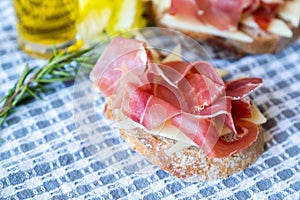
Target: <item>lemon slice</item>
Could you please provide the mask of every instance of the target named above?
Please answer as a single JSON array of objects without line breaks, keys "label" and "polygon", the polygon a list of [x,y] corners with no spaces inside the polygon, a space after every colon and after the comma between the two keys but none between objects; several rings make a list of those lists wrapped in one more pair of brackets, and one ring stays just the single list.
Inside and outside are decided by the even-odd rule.
[{"label": "lemon slice", "polygon": [[112,36],[137,28],[143,28],[146,24],[146,20],[142,17],[144,10],[144,1],[138,0],[101,0],[97,1],[93,0],[80,0],[80,14],[79,18],[77,22],[77,31],[79,39],[83,41],[85,45],[95,43],[100,40],[106,38],[105,32]]},{"label": "lemon slice", "polygon": [[113,0],[114,4],[113,5],[113,12],[110,20],[107,26],[106,31],[111,35],[115,35],[125,31],[128,31],[137,28],[141,28],[145,26],[146,25],[146,21],[145,20],[142,16],[144,11],[144,1],[138,0]]},{"label": "lemon slice", "polygon": [[89,0],[80,0],[80,14],[79,18],[77,22],[77,31],[79,39],[81,39],[85,44],[89,44],[100,40],[104,30],[110,19],[113,11],[112,9],[113,7],[113,2],[110,0],[103,0],[99,1]]}]

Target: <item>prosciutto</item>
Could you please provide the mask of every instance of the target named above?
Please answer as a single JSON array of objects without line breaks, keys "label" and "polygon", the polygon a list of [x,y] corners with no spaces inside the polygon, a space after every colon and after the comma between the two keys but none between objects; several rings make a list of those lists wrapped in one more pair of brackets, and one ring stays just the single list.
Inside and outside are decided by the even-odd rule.
[{"label": "prosciutto", "polygon": [[231,103],[232,107],[231,111],[233,119],[234,118],[251,118],[251,109],[252,105],[251,101],[247,98],[244,98],[244,99],[233,101]]},{"label": "prosciutto", "polygon": [[149,72],[150,72],[156,75],[156,76],[160,76],[164,78],[168,83],[175,87],[178,87],[178,83],[181,81],[191,68],[193,66],[189,64],[190,63],[179,61],[174,61],[170,62],[166,62],[158,64],[156,63],[149,63],[148,68]]},{"label": "prosciutto", "polygon": [[195,0],[171,0],[171,3],[169,13],[173,15],[180,15],[187,16],[191,16],[195,18],[197,18],[199,15],[198,11],[199,11],[197,3]]},{"label": "prosciutto", "polygon": [[243,0],[243,12],[248,13],[246,12],[250,13],[254,11],[260,6],[261,0]]},{"label": "prosciutto", "polygon": [[262,79],[260,78],[240,78],[242,79],[237,79],[226,83],[226,95],[231,97],[236,100],[239,99],[243,98],[251,93],[256,89],[262,85]]},{"label": "prosciutto", "polygon": [[219,137],[216,143],[213,147],[210,152],[207,153],[208,156],[213,157],[227,157],[232,155],[240,151],[245,149],[255,142],[257,138],[259,133],[258,126],[251,122],[246,120],[240,120],[235,122],[240,135],[244,135],[241,138],[232,142],[226,141]]},{"label": "prosciutto", "polygon": [[276,14],[277,9],[279,5],[279,3],[275,1],[276,2],[272,1],[274,2],[271,1],[271,3],[265,3],[263,2],[259,8],[253,12],[254,20],[261,29],[266,31],[268,29],[269,25],[275,16]]},{"label": "prosciutto", "polygon": [[211,151],[214,147],[219,138],[219,134],[217,128],[217,127],[213,120],[211,120],[208,118],[199,118],[198,116],[187,113],[180,113],[182,114],[176,116],[172,119],[171,123],[175,126],[191,139],[203,150],[207,153]]},{"label": "prosciutto", "polygon": [[215,27],[221,30],[237,30],[239,22],[241,18],[244,13],[253,14],[255,21],[261,29],[266,31],[269,25],[275,16],[277,7],[284,1],[282,0],[231,0],[227,1],[221,0],[171,0],[169,14],[188,18],[200,21],[201,23],[210,25]]},{"label": "prosciutto", "polygon": [[119,37],[115,37],[111,42],[102,54],[90,74],[90,79],[95,82],[104,95],[106,97],[112,95],[118,86],[122,75],[124,76],[125,73],[132,70],[136,68],[145,68],[148,58],[148,54],[145,48],[145,43],[135,40],[126,39]]},{"label": "prosciutto", "polygon": [[126,115],[134,121],[139,123],[149,130],[153,129],[157,127],[168,120],[177,115],[181,112],[180,110],[167,102],[156,96],[140,88],[136,88],[132,86],[128,86],[129,88],[130,94],[127,94],[127,100],[123,102],[122,110],[124,113]]},{"label": "prosciutto", "polygon": [[[218,75],[216,71],[210,63],[202,61],[190,63],[182,61],[175,61],[163,63],[152,63],[151,57],[147,54],[147,48],[145,43],[131,39],[115,38],[105,51],[98,61],[90,75],[99,88],[106,97],[111,97],[113,101],[112,108],[120,110],[129,118],[145,127],[145,129],[152,130],[159,127],[169,121],[201,148],[211,157],[222,157],[229,156],[248,147],[255,141],[259,132],[256,124],[252,123],[248,120],[252,117],[251,108],[252,103],[247,96],[262,84],[261,78],[246,78],[238,79],[225,83]],[[229,133],[233,134],[239,139],[231,142],[223,140],[222,136]],[[122,56],[116,55],[115,49],[123,54]],[[126,44],[126,46],[118,46],[121,44]]]},{"label": "prosciutto", "polygon": [[192,73],[188,75],[187,74],[186,78],[190,84],[192,89],[193,97],[196,98],[196,104],[192,106],[192,110],[195,112],[203,110],[206,107],[210,105],[224,92],[224,87],[223,86],[213,82],[213,81],[206,76],[196,73]]},{"label": "prosciutto", "polygon": [[[199,115],[204,117],[211,118],[215,118],[218,122],[220,124],[223,126],[227,126],[233,133],[237,134],[233,119],[234,119],[232,114],[233,106],[234,105],[233,102],[230,97],[226,96],[219,98],[215,103],[210,106],[206,107],[206,108],[199,112]],[[223,135],[222,131],[219,135]]]},{"label": "prosciutto", "polygon": [[171,0],[170,14],[174,15],[185,16],[201,21],[202,23],[209,24],[216,27],[221,30],[228,29],[234,29],[237,25],[242,13],[243,0],[228,1],[214,0],[202,0],[204,1],[196,0]]}]

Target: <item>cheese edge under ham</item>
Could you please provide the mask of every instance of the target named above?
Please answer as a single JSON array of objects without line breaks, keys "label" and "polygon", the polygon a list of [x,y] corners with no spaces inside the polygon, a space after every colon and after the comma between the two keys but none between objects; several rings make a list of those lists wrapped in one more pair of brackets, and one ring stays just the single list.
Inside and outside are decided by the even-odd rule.
[{"label": "cheese edge under ham", "polygon": [[[116,126],[121,129],[135,129],[137,128],[142,130],[152,135],[165,137],[169,139],[175,140],[179,143],[184,143],[184,145],[180,144],[181,148],[173,147],[171,151],[169,152],[174,152],[174,150],[179,151],[182,149],[187,148],[191,146],[195,146],[198,147],[198,145],[193,142],[193,141],[177,128],[169,122],[169,121],[156,128],[152,130],[147,129],[142,125],[134,121],[127,117],[124,117],[123,120],[116,122]],[[254,103],[251,107],[252,112],[252,116],[253,117],[249,118],[243,120],[248,120],[258,125],[264,124],[267,120]],[[120,111],[116,111],[116,113],[114,114],[121,115]]]}]

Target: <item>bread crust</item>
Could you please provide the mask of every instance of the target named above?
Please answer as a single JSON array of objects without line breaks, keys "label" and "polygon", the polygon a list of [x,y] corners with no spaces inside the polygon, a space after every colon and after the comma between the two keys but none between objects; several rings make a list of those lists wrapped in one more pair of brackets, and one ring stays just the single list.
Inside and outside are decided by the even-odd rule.
[{"label": "bread crust", "polygon": [[156,23],[156,26],[175,29],[193,38],[201,43],[208,44],[212,45],[218,49],[224,49],[234,51],[237,55],[254,54],[272,53],[276,53],[280,51],[296,40],[300,37],[300,25],[296,28],[288,24],[293,33],[293,37],[289,38],[280,37],[280,36],[269,33],[248,27],[244,25],[240,25],[239,29],[254,39],[254,41],[250,43],[234,40],[197,32],[188,31],[181,29],[175,28],[161,23],[161,19],[166,11],[162,12],[164,13],[159,12],[154,3],[152,3],[152,7],[148,6],[148,12],[153,13],[148,16],[152,16]]},{"label": "bread crust", "polygon": [[[159,136],[155,136],[148,133],[141,129],[137,128],[135,129],[120,129],[120,133],[123,139],[130,145],[132,149],[141,154],[148,160],[170,174],[186,181],[193,182],[198,182],[218,179],[226,177],[232,174],[245,169],[257,159],[264,151],[264,138],[262,133],[259,134],[257,140],[249,147],[229,157],[221,158],[213,158],[207,157],[204,151],[198,147],[192,146],[171,154],[167,150],[177,142],[174,140]],[[105,112],[108,119],[113,119],[111,110],[109,104],[107,104]]]}]

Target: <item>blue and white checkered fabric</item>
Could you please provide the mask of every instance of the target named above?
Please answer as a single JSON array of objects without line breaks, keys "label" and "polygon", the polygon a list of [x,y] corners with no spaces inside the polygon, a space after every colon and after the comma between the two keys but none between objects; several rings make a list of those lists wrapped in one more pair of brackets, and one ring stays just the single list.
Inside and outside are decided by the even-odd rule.
[{"label": "blue and white checkered fabric", "polygon": [[[100,115],[96,117],[88,112],[92,105],[78,101],[81,110],[86,110],[86,119],[76,119],[92,124],[98,124],[97,128],[104,136],[96,141],[91,141],[90,134],[77,130],[74,118],[77,112],[74,106],[73,97],[81,97],[85,91],[66,83],[56,84],[51,87],[45,96],[46,101],[33,101],[26,105],[19,108],[18,112],[10,116],[4,125],[0,127],[0,136],[6,141],[0,145],[0,199],[128,199],[183,199],[187,200],[194,199],[289,199],[294,200],[300,198],[300,74],[300,40],[280,53],[273,55],[267,55],[248,56],[235,61],[215,60],[217,65],[231,72],[232,78],[246,75],[263,78],[264,82],[263,86],[252,95],[255,102],[269,120],[263,127],[266,151],[256,162],[243,172],[237,173],[228,178],[199,183],[188,183],[173,177],[151,165],[149,172],[140,174],[112,168],[112,164],[122,162],[125,157],[135,154],[119,136],[116,129]],[[45,61],[32,59],[18,49],[16,38],[17,34],[14,26],[15,20],[11,2],[7,0],[0,0],[0,98],[13,86],[27,62],[30,66],[42,65]],[[150,164],[141,162],[140,167],[149,167]],[[105,149],[112,149],[112,155]]]}]

